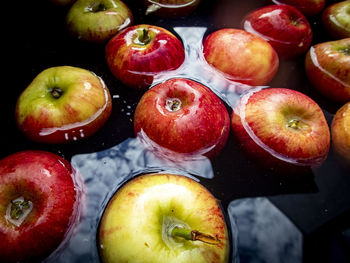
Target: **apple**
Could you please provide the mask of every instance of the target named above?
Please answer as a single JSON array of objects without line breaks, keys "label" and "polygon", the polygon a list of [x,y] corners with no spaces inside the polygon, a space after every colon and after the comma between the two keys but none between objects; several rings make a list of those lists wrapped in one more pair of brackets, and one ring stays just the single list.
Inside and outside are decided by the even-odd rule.
[{"label": "apple", "polygon": [[331,36],[337,39],[350,38],[350,0],[344,1],[332,4],[325,9],[322,14],[322,22],[325,28]]},{"label": "apple", "polygon": [[295,7],[305,15],[308,16],[314,16],[318,14],[322,11],[326,4],[326,0],[272,0],[273,3],[278,4],[284,4],[291,5]]},{"label": "apple", "polygon": [[289,167],[292,171],[301,170],[307,170],[307,168],[320,165],[327,157],[330,145],[330,133],[328,125],[321,109],[312,99],[300,92],[293,90],[281,88],[262,88],[252,90],[241,97],[240,101],[236,105],[232,114],[231,120],[232,130],[235,137],[246,153],[258,163],[266,168],[273,168],[277,171],[289,172]]},{"label": "apple", "polygon": [[37,142],[48,143],[57,143],[70,142],[89,137],[102,127],[109,117],[111,112],[112,106],[110,94],[102,79],[90,71],[76,67],[66,66],[58,66],[49,68],[39,73],[25,90],[20,95],[17,101],[15,109],[15,119],[20,130],[30,139]]},{"label": "apple", "polygon": [[179,17],[187,15],[190,13],[197,7],[200,2],[200,0],[143,0],[143,3],[146,7],[146,15],[153,14],[154,14],[161,17]]},{"label": "apple", "polygon": [[333,149],[336,154],[341,157],[344,162],[350,167],[350,102],[348,102],[339,109],[336,113],[333,119],[331,128],[332,136],[332,143]]},{"label": "apple", "polygon": [[305,59],[305,70],[308,78],[313,87],[327,98],[338,103],[345,103],[350,101],[350,38],[340,39],[342,40],[329,41],[316,44],[309,49]]},{"label": "apple", "polygon": [[204,155],[208,157],[213,158],[218,155],[225,145],[229,134],[230,124],[230,118],[225,106],[221,100],[207,87],[193,80],[180,78],[169,79],[159,84],[154,86],[145,93],[140,100],[135,110],[134,119],[134,131],[136,135],[141,132],[145,133],[147,137],[162,147],[178,153],[190,155]]},{"label": "apple", "polygon": [[66,23],[68,31],[72,36],[85,41],[100,44],[106,43],[111,38],[119,31],[129,26],[133,23],[133,16],[131,10],[121,0],[77,0],[70,8],[66,17]]},{"label": "apple", "polygon": [[203,45],[203,54],[206,61],[213,67],[223,74],[228,79],[242,83],[255,86],[267,84],[274,77],[277,72],[279,64],[278,54],[268,42],[262,38],[244,30],[230,28],[226,28],[215,31],[207,36],[204,40]]},{"label": "apple", "polygon": [[50,0],[48,1],[56,5],[61,6],[69,6],[73,4],[73,3],[77,1],[78,0]]},{"label": "apple", "polygon": [[294,58],[305,53],[310,47],[313,35],[311,27],[307,19],[299,10],[292,6],[288,5],[270,5],[255,10],[246,15],[242,22],[244,30],[260,36],[270,43],[277,52],[280,58],[287,59]]},{"label": "apple", "polygon": [[0,257],[0,262],[38,262],[51,254],[68,236],[71,232],[79,218],[79,209],[81,192],[75,182],[75,177],[80,175],[73,170],[70,163],[57,155],[49,152],[28,150],[15,153],[6,157],[0,161],[0,246],[1,250]]},{"label": "apple", "polygon": [[166,71],[174,70],[180,67],[184,61],[185,57],[185,52],[182,42],[174,35],[169,31],[163,28],[151,25],[142,24],[126,28],[111,39],[106,46],[105,54],[107,63],[114,76],[125,85],[137,89],[144,89],[149,87],[152,83],[156,75]]},{"label": "apple", "polygon": [[229,241],[226,223],[218,201],[206,188],[192,179],[181,175],[169,174],[146,174],[135,178],[125,184],[118,190],[110,201],[101,219],[98,236],[100,256],[103,263],[126,262],[160,263],[183,263],[187,262],[198,263],[228,263]]}]

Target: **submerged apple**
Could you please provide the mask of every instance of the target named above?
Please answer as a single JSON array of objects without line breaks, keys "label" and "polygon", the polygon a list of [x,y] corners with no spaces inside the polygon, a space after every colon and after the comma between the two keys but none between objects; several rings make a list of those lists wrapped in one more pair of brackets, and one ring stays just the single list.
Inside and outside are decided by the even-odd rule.
[{"label": "submerged apple", "polygon": [[0,161],[0,262],[38,262],[46,257],[56,249],[67,235],[79,218],[79,201],[81,193],[77,184],[75,185],[77,175],[72,168],[69,162],[54,154],[48,152],[36,151],[22,151],[6,157]]},{"label": "submerged apple", "polygon": [[332,37],[339,39],[346,38],[350,38],[350,0],[342,1],[331,5],[326,8],[322,14],[322,21],[325,28]]},{"label": "submerged apple", "polygon": [[134,178],[119,189],[110,201],[102,217],[99,230],[99,249],[102,262],[107,263],[121,262],[166,263],[227,263],[229,252],[229,240],[226,223],[219,204],[215,198],[205,187],[193,180],[184,176],[169,174],[148,174]]},{"label": "submerged apple", "polygon": [[103,126],[109,117],[111,113],[112,104],[110,94],[102,79],[98,77],[93,73],[87,70],[79,68],[67,66],[61,66],[47,69],[38,74],[27,88],[22,92],[17,101],[15,112],[15,116],[18,127],[28,138],[34,141],[46,143],[61,143],[79,140],[90,136]]},{"label": "submerged apple", "polygon": [[346,38],[344,39],[319,43],[311,47],[306,56],[305,61],[305,70],[308,78],[314,89],[320,92],[324,97],[336,102],[343,103],[350,101],[350,38]]},{"label": "submerged apple", "polygon": [[265,89],[256,89],[244,95],[236,106],[233,112],[231,121],[233,133],[243,148],[246,153],[260,164],[268,168],[274,168],[279,171],[288,172],[287,168],[299,168],[317,166],[321,164],[327,157],[330,145],[330,135],[329,128],[321,108],[309,97],[297,91],[293,90],[278,88],[267,88]]},{"label": "submerged apple", "polygon": [[193,11],[198,5],[200,2],[200,0],[143,0],[143,2],[147,9],[146,10],[146,15],[150,14],[154,14],[158,16],[165,17],[177,17],[187,15]]}]

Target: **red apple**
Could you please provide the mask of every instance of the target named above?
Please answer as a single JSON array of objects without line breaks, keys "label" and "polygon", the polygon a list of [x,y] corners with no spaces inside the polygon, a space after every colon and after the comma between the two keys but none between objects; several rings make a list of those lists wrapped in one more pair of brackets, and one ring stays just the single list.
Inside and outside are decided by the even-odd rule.
[{"label": "red apple", "polygon": [[350,0],[344,1],[332,4],[326,8],[322,14],[322,22],[325,28],[331,36],[337,39],[348,38],[350,37]]},{"label": "red apple", "polygon": [[295,7],[303,13],[304,15],[309,16],[314,16],[318,14],[322,11],[325,6],[326,2],[326,0],[272,0],[273,3],[278,4],[284,4],[291,5]]},{"label": "red apple", "polygon": [[143,0],[144,5],[147,7],[146,11],[146,15],[150,14],[154,14],[161,17],[178,17],[187,15],[193,11],[198,5],[200,2],[200,0]]},{"label": "red apple", "polygon": [[228,113],[223,103],[210,89],[199,83],[188,79],[175,78],[168,80],[153,87],[145,93],[139,102],[136,108],[134,118],[134,130],[136,135],[142,131],[153,141],[159,145],[178,153],[195,154],[202,154],[211,157],[216,156],[225,145],[229,134],[230,125],[230,121]]},{"label": "red apple", "polygon": [[112,106],[110,94],[102,79],[98,77],[93,73],[87,70],[79,68],[66,66],[48,68],[38,74],[27,88],[22,92],[17,101],[15,112],[15,116],[19,129],[29,138],[34,141],[46,143],[60,143],[78,140],[91,136],[93,134],[104,125],[110,115]]},{"label": "red apple", "polygon": [[243,21],[243,28],[247,31],[257,35],[263,38],[271,44],[277,52],[280,58],[289,59],[300,55],[307,52],[311,44],[313,34],[309,23],[305,16],[293,6],[287,5],[270,5],[254,10],[245,17]]},{"label": "red apple", "polygon": [[185,58],[184,48],[181,41],[170,32],[163,28],[155,26],[142,24],[127,28],[112,38],[108,43],[105,50],[107,63],[111,71],[118,80],[130,87],[141,89],[148,88],[152,83],[155,75],[165,71],[174,70],[180,67]]},{"label": "red apple", "polygon": [[311,47],[306,56],[305,63],[305,70],[309,80],[314,88],[317,90],[327,98],[336,102],[343,103],[350,101],[350,38],[320,43]]},{"label": "red apple", "polygon": [[319,165],[327,158],[330,145],[330,135],[329,128],[321,108],[309,97],[297,91],[288,89],[276,88],[268,88],[264,89],[256,89],[244,95],[234,109],[231,121],[233,133],[247,154],[253,158],[260,164],[266,167],[272,167],[278,170],[288,167],[307,167]]},{"label": "red apple", "polygon": [[58,156],[49,152],[35,151],[22,151],[6,157],[0,161],[0,262],[38,262],[48,256],[59,246],[72,230],[79,218],[79,201],[81,195],[75,182],[77,175],[69,162]]},{"label": "red apple", "polygon": [[115,34],[133,23],[133,16],[131,11],[123,1],[117,0],[77,0],[70,8],[66,17],[66,25],[69,33],[76,38],[89,42],[100,44],[104,44],[115,35]]},{"label": "red apple", "polygon": [[350,166],[350,102],[348,102],[339,109],[336,113],[333,119],[332,124],[331,130],[332,134],[332,144],[334,152],[342,159],[349,168]]},{"label": "red apple", "polygon": [[274,76],[278,69],[279,61],[277,53],[269,43],[262,38],[243,30],[227,28],[218,30],[208,35],[203,42],[203,52],[205,60],[212,66],[224,74],[228,79],[250,85],[266,85]]}]

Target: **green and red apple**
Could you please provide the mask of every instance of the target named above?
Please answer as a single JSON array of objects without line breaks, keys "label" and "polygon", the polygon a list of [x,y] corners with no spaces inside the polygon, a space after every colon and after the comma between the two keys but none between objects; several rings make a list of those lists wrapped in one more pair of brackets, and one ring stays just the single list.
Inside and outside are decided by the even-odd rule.
[{"label": "green and red apple", "polygon": [[145,93],[140,100],[136,108],[134,116],[134,131],[136,136],[142,132],[150,139],[160,146],[175,152],[190,156],[193,155],[203,155],[212,158],[218,155],[225,145],[229,134],[230,126],[230,119],[226,107],[216,94],[206,87],[198,82],[189,79],[179,78],[173,78],[165,81],[154,86]]},{"label": "green and red apple", "polygon": [[321,165],[326,158],[330,147],[330,133],[328,125],[324,115],[320,107],[310,98],[302,93],[294,90],[279,88],[266,88],[253,90],[242,96],[239,102],[235,107],[233,112],[231,121],[233,133],[244,151],[259,164],[267,168],[273,168],[279,171],[285,172],[301,170],[306,170],[305,168]]},{"label": "green and red apple", "polygon": [[116,78],[124,84],[129,87],[137,89],[145,89],[151,86],[155,76],[164,72],[174,70],[180,67],[184,61],[185,57],[185,52],[182,42],[168,30],[164,28],[151,25],[142,24],[127,28],[112,38],[108,43],[106,47],[105,54],[107,63],[111,71]]},{"label": "green and red apple", "polygon": [[340,103],[345,103],[350,101],[350,38],[346,38],[340,40],[330,41],[316,44],[310,48],[305,59],[305,70],[308,78],[313,88],[321,93],[327,99]]},{"label": "green and red apple", "polygon": [[153,14],[154,14],[161,17],[179,17],[187,15],[193,11],[198,5],[200,2],[200,0],[143,0],[143,2],[147,9],[146,10],[146,15]]},{"label": "green and red apple", "polygon": [[49,256],[64,240],[72,230],[78,219],[80,214],[80,201],[82,186],[76,185],[78,173],[76,173],[69,162],[62,158],[52,153],[40,151],[24,151],[11,154],[0,161],[0,246],[1,250],[0,257],[0,262],[38,262]]},{"label": "green and red apple", "polygon": [[304,15],[309,16],[314,16],[322,12],[322,11],[326,4],[326,0],[272,0],[273,3],[278,4],[284,4],[291,5],[295,7],[303,13]]},{"label": "green and red apple", "polygon": [[226,222],[217,199],[201,184],[185,176],[170,174],[146,174],[132,179],[120,188],[111,199],[101,219],[98,236],[100,256],[103,263],[130,262],[155,263],[189,263],[227,263],[230,249]]},{"label": "green and red apple", "polygon": [[133,16],[131,11],[125,3],[119,0],[77,0],[71,7],[66,17],[66,23],[68,31],[73,37],[89,42],[101,44],[105,43],[115,35],[116,33],[129,26],[133,23]]},{"label": "green and red apple", "polygon": [[337,39],[350,38],[350,0],[342,1],[331,5],[326,8],[322,14],[322,22],[325,28],[331,36]]},{"label": "green and red apple", "polygon": [[204,39],[203,46],[203,52],[205,60],[213,67],[223,74],[227,78],[234,81],[254,86],[265,85],[270,82],[277,72],[279,64],[279,59],[275,50],[267,41],[260,37],[244,30],[229,28],[224,28],[216,31],[210,34]]},{"label": "green and red apple", "polygon": [[348,102],[339,109],[336,113],[333,119],[331,128],[332,136],[332,144],[334,152],[344,161],[347,166],[350,167],[350,102]]},{"label": "green and red apple", "polygon": [[16,123],[23,134],[33,141],[47,143],[61,143],[79,140],[90,136],[103,126],[111,114],[112,105],[109,91],[102,79],[90,71],[76,67],[64,66],[59,66],[46,69],[37,75],[27,88],[22,92],[17,101],[15,112]]}]

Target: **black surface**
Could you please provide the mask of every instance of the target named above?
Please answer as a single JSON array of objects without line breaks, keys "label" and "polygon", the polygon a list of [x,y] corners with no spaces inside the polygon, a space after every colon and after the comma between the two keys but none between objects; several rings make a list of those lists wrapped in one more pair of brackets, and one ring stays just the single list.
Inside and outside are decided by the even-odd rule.
[{"label": "black surface", "polygon": [[[7,22],[5,37],[1,37],[5,45],[3,49],[4,64],[2,94],[1,112],[3,117],[0,132],[0,140],[1,158],[17,151],[32,149],[47,150],[58,154],[69,160],[76,154],[97,152],[114,146],[133,136],[133,112],[142,93],[128,89],[118,82],[111,74],[105,62],[104,46],[84,43],[70,37],[65,28],[64,19],[67,9],[55,6],[43,0],[41,1],[24,1],[18,9],[13,7],[10,16],[16,19]],[[226,210],[231,201],[247,197],[267,196],[304,234],[304,261],[312,261],[315,252],[331,256],[334,237],[350,226],[350,174],[341,166],[331,150],[325,163],[305,176],[291,176],[277,175],[270,171],[262,170],[243,155],[231,134],[228,142],[221,155],[212,162],[214,179],[199,179],[220,200]],[[14,117],[14,107],[20,92],[25,89],[34,77],[45,68],[62,65],[71,65],[91,70],[104,79],[112,95],[120,95],[113,100],[113,113],[103,128],[90,138],[75,143],[59,145],[43,145],[29,141],[16,128]],[[125,1],[134,13],[135,24],[145,23],[161,26],[173,31],[173,27],[194,26],[207,27],[207,33],[225,27],[240,28],[240,22],[244,15],[255,8],[268,4],[268,1],[203,1],[193,14],[180,19],[162,19],[154,17],[145,17],[143,13],[144,9],[137,1]],[[334,114],[340,105],[329,102],[314,92],[308,83],[303,69],[303,57],[289,61],[281,61],[279,72],[269,86],[296,89],[310,96],[321,106],[330,125]],[[331,39],[324,31],[318,17],[310,19],[314,32],[313,44]]]}]

